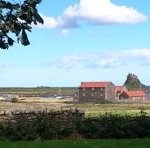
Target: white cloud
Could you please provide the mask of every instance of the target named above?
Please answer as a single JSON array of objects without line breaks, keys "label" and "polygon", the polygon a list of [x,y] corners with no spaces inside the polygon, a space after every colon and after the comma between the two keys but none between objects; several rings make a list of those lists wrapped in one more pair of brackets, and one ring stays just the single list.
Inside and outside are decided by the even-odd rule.
[{"label": "white cloud", "polygon": [[55,68],[68,70],[80,68],[78,69],[88,69],[106,68],[106,69],[110,68],[114,68],[132,65],[140,66],[141,65],[150,66],[150,49],[133,49],[131,50],[125,50],[108,52],[98,53],[93,53],[79,54],[67,56],[59,59],[61,60],[56,60],[49,62],[46,66]]},{"label": "white cloud", "polygon": [[0,65],[0,73],[2,73],[2,74],[7,72],[8,70],[9,69],[15,66],[14,64],[2,63]]},{"label": "white cloud", "polygon": [[150,61],[150,49],[135,49],[130,51],[125,51],[124,50],[123,55],[129,56],[130,58],[130,56],[136,58],[140,58],[141,59]]},{"label": "white cloud", "polygon": [[78,27],[80,24],[80,22],[84,22],[97,25],[108,24],[133,24],[141,22],[147,20],[148,17],[145,15],[139,12],[135,9],[131,7],[129,7],[122,5],[122,6],[115,4],[110,0],[79,0],[81,1],[77,4],[71,5],[67,7],[64,11],[62,15],[61,15],[57,18],[43,16],[45,23],[43,27],[50,28],[55,28],[68,29]]},{"label": "white cloud", "polygon": [[83,66],[85,65],[80,63],[85,63],[86,59],[86,57],[84,57],[81,55],[70,55],[72,56],[67,56],[63,58],[59,61],[58,60],[51,62],[54,64],[51,64],[55,67],[56,65],[57,68],[64,69],[72,69],[74,66],[74,68],[81,67],[79,68],[85,67]]},{"label": "white cloud", "polygon": [[62,29],[61,31],[62,35],[67,36],[69,33],[68,29]]},{"label": "white cloud", "polygon": [[38,28],[43,28],[50,29],[57,28],[58,24],[58,22],[54,19],[56,18],[45,16],[42,14],[41,15],[42,19],[43,17],[44,23],[43,25],[41,24],[36,25],[38,26],[34,25],[34,26]]},{"label": "white cloud", "polygon": [[106,68],[118,67],[119,66],[123,64],[121,63],[117,60],[115,59],[110,59],[112,58],[108,59],[100,60],[98,63],[99,67]]},{"label": "white cloud", "polygon": [[4,63],[6,64],[2,63],[0,65],[0,69],[5,69],[10,68],[16,66],[13,64],[8,64]]}]

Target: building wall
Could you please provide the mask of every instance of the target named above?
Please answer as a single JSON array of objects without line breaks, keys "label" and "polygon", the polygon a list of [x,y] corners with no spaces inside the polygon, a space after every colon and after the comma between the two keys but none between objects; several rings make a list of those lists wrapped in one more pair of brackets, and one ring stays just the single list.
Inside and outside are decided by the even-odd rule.
[{"label": "building wall", "polygon": [[[116,92],[116,99],[120,99],[120,94],[123,92],[128,92],[128,88],[127,90],[126,86],[123,86],[122,90],[118,92]],[[124,98],[123,97],[123,99],[124,99]]]},{"label": "building wall", "polygon": [[150,91],[145,91],[144,94],[145,92],[145,96],[146,100],[150,100]]},{"label": "building wall", "polygon": [[73,101],[75,102],[79,102],[78,92],[75,92],[73,95]]},{"label": "building wall", "polygon": [[128,98],[131,99],[133,101],[144,101],[145,99],[145,97],[132,97]]},{"label": "building wall", "polygon": [[105,96],[105,100],[110,100],[115,99],[115,85],[112,83],[110,83],[106,88]]},{"label": "building wall", "polygon": [[106,100],[115,99],[115,85],[112,83],[110,83],[106,88],[102,87],[104,88],[100,87],[102,88],[79,88],[78,97],[79,98],[75,100],[78,100],[78,102],[95,102],[93,103],[100,102]]},{"label": "building wall", "polygon": [[105,88],[79,88],[79,102],[98,102],[106,100],[105,99]]},{"label": "building wall", "polygon": [[119,99],[129,99],[129,97],[127,93],[123,91],[119,96]]},{"label": "building wall", "polygon": [[119,92],[116,92],[116,99],[119,99],[119,95],[121,94],[120,90]]}]

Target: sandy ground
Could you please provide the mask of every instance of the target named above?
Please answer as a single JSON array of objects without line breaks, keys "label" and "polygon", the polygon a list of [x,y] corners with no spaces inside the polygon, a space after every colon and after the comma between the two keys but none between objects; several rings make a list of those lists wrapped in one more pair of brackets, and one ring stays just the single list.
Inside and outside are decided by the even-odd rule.
[{"label": "sandy ground", "polygon": [[106,104],[91,104],[93,103],[78,104],[74,103],[72,98],[65,99],[61,99],[43,98],[21,98],[21,99],[18,103],[14,103],[1,101],[0,104],[0,112],[4,112],[19,111],[41,111],[48,110],[46,111],[54,110],[58,110],[75,109],[75,108],[85,112],[86,116],[98,116],[107,112],[107,113],[120,114],[122,115],[127,114],[139,114],[142,107],[150,116],[150,102],[142,104],[143,103],[135,104],[137,103],[129,104],[122,103]]},{"label": "sandy ground", "polygon": [[14,111],[31,111],[35,110],[33,111],[49,110],[58,110],[68,108],[72,103],[72,98],[68,99],[57,99],[45,98],[47,99],[43,98],[21,98],[21,99],[18,103],[14,103],[1,101],[0,104],[0,111],[9,111],[7,112]]}]

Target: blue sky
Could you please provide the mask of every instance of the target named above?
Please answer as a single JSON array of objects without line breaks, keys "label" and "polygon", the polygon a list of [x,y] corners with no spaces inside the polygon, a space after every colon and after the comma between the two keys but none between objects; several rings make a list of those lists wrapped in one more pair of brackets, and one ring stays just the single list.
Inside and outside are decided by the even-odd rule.
[{"label": "blue sky", "polygon": [[150,22],[149,18],[150,14],[150,8],[149,10],[150,1],[132,0],[49,0],[44,0],[38,7],[40,13],[45,21],[44,25],[33,26],[32,32],[28,34],[31,43],[30,46],[24,47],[18,44],[16,44],[8,50],[0,50],[0,87],[8,87],[12,86],[17,87],[52,86],[78,86],[81,81],[112,81],[115,85],[120,85],[124,83],[126,76],[129,72],[134,73],[139,76],[140,80],[146,85],[150,85],[150,70],[149,72],[150,64]]}]

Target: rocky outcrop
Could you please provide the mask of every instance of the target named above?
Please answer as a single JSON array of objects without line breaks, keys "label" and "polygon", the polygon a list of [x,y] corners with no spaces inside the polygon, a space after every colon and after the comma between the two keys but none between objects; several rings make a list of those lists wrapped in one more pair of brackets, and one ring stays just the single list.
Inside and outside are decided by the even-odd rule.
[{"label": "rocky outcrop", "polygon": [[143,84],[141,82],[138,77],[139,76],[134,75],[136,74],[129,73],[127,76],[127,78],[124,84],[129,90],[145,90],[146,88],[147,87]]}]

